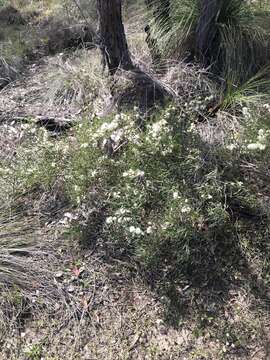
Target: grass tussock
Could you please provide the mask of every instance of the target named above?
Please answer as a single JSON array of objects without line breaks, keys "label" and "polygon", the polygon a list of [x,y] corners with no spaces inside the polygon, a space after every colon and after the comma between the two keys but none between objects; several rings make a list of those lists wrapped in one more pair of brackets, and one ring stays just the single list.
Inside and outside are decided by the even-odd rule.
[{"label": "grass tussock", "polygon": [[50,84],[50,88],[47,94],[48,99],[50,103],[63,104],[79,105],[83,107],[88,104],[96,104],[97,109],[96,111],[100,110],[106,100],[111,97],[109,90],[109,79],[102,73],[101,58],[98,50],[91,50],[91,54],[86,50],[78,50],[78,51],[64,59],[64,57],[59,57],[52,66],[49,74]]},{"label": "grass tussock", "polygon": [[[212,69],[226,80],[233,75],[238,84],[247,80],[263,67],[267,65],[269,60],[269,25],[266,24],[265,18],[269,16],[267,6],[259,6],[258,2],[249,3],[242,0],[232,0],[224,2],[215,23],[217,34],[212,46],[210,63],[212,64]],[[192,1],[186,0],[179,2],[172,2],[171,6],[170,17],[166,20],[152,20],[153,36],[156,40],[159,48],[165,58],[170,56],[190,59],[196,57],[196,29],[198,22],[200,11],[199,1]],[[158,0],[152,7],[158,6]]]}]

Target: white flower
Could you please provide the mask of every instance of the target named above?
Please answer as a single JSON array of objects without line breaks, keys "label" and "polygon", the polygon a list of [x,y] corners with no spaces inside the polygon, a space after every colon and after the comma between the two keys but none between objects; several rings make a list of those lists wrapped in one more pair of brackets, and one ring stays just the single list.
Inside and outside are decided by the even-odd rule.
[{"label": "white flower", "polygon": [[246,117],[250,117],[249,109],[247,107],[243,107],[242,110],[243,115]]},{"label": "white flower", "polygon": [[179,194],[178,191],[175,191],[173,194],[173,199],[175,200],[179,198]]},{"label": "white flower", "polygon": [[144,234],[143,233],[141,229],[137,227],[135,230],[135,233],[138,235]]},{"label": "white flower", "polygon": [[165,230],[169,227],[170,223],[169,222],[165,222],[165,223],[161,225],[162,230]]},{"label": "white flower", "polygon": [[120,193],[118,192],[113,192],[112,195],[114,198],[120,198]]},{"label": "white flower", "polygon": [[118,215],[123,215],[129,212],[127,209],[121,208],[118,210],[117,210],[115,214]]},{"label": "white flower", "polygon": [[136,175],[138,177],[144,177],[145,173],[143,172],[145,171],[137,170]]},{"label": "white flower", "polygon": [[259,150],[265,150],[266,146],[265,144],[259,144]]},{"label": "white flower", "polygon": [[248,144],[247,147],[248,150],[265,150],[266,146],[266,145],[259,143],[250,143],[252,144]]},{"label": "white flower", "polygon": [[103,123],[100,128],[99,131],[101,134],[107,131],[111,131],[116,130],[119,125],[117,121],[113,120],[115,121],[110,122],[112,123],[106,123],[108,122]]},{"label": "white flower", "polygon": [[69,219],[71,219],[72,221],[73,217],[73,214],[69,212],[68,212],[64,214],[64,218]]},{"label": "white flower", "polygon": [[138,227],[130,226],[129,228],[129,232],[133,234],[140,235],[144,234],[143,233],[143,231]]},{"label": "white flower", "polygon": [[133,233],[137,230],[136,229],[134,226],[130,226],[129,229],[130,232]]},{"label": "white flower", "polygon": [[190,126],[187,130],[187,132],[193,132],[196,128],[195,124],[193,123],[192,122]]},{"label": "white flower", "polygon": [[111,224],[113,221],[113,217],[108,217],[106,220],[107,225],[108,224]]},{"label": "white flower", "polygon": [[181,210],[182,213],[189,213],[191,210],[192,209],[188,206],[183,206]]},{"label": "white flower", "polygon": [[227,149],[231,151],[233,151],[236,147],[236,145],[235,144],[231,144],[225,147],[227,148]]},{"label": "white flower", "polygon": [[115,115],[115,119],[114,117],[115,121],[117,121],[117,122],[121,120],[121,116],[122,115],[119,114]]},{"label": "white flower", "polygon": [[267,140],[267,136],[269,133],[269,131],[265,131],[264,129],[260,129],[258,132],[258,137],[257,137],[259,142],[263,143]]},{"label": "white flower", "polygon": [[88,143],[84,143],[82,144],[81,144],[80,148],[84,149],[82,148],[86,148],[90,145]]},{"label": "white flower", "polygon": [[270,112],[270,104],[264,104],[263,107]]},{"label": "white flower", "polygon": [[131,169],[127,171],[122,174],[123,177],[129,177],[133,178],[138,177],[144,177],[145,174],[144,171],[140,170],[139,169],[134,171],[134,170]]},{"label": "white flower", "polygon": [[120,129],[116,131],[111,135],[111,139],[116,143],[118,143],[121,139],[123,137],[123,133],[124,133],[123,129]]},{"label": "white flower", "polygon": [[151,234],[153,231],[152,227],[150,225],[148,228],[147,226],[146,232],[147,234]]}]

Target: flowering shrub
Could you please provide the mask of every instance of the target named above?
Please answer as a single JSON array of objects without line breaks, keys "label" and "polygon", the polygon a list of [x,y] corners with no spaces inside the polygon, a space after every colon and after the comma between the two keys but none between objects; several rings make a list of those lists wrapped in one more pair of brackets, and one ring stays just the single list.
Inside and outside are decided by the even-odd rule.
[{"label": "flowering shrub", "polygon": [[[64,219],[62,224],[76,229],[76,234],[90,239],[99,237],[113,248],[121,249],[135,257],[145,269],[162,276],[170,277],[193,276],[221,276],[220,272],[225,273],[234,257],[234,249],[238,240],[236,221],[242,209],[253,214],[261,211],[257,200],[251,195],[250,184],[243,178],[239,158],[252,150],[251,144],[258,142],[260,151],[264,151],[267,147],[269,133],[267,129],[259,129],[254,140],[249,129],[250,141],[241,143],[240,152],[233,142],[234,150],[222,147],[211,148],[202,141],[191,116],[187,112],[187,106],[182,107],[171,105],[148,120],[143,126],[139,126],[137,109],[130,113],[103,118],[94,115],[90,121],[86,120],[77,126],[72,137],[55,140],[48,137],[46,130],[35,131],[31,126],[27,129],[32,148],[25,144],[20,151],[16,173],[16,177],[20,179],[20,188],[30,188],[39,184],[49,189],[53,187],[54,182],[61,180],[65,194],[74,208]],[[232,252],[230,260],[224,253]]]},{"label": "flowering shrub", "polygon": [[[222,149],[211,150],[213,158],[207,159],[209,150],[200,139],[193,122],[185,116],[185,108],[170,106],[147,121],[143,130],[137,124],[137,110],[129,114],[119,114],[111,119],[101,119],[94,116],[91,124],[87,123],[81,124],[77,130],[77,148],[71,151],[71,160],[66,169],[66,180],[67,190],[76,204],[85,204],[90,209],[99,209],[103,218],[102,225],[99,229],[99,236],[105,241],[134,255],[147,269],[155,272],[162,270],[166,276],[176,272],[180,274],[197,273],[202,269],[212,269],[222,261],[221,253],[237,240],[233,217],[233,211],[230,207],[230,200],[256,208],[257,202],[241,181],[241,173],[231,154]],[[92,212],[84,223],[88,227]],[[89,196],[94,190],[96,197]],[[219,156],[219,160],[214,160],[214,156]]]},{"label": "flowering shrub", "polygon": [[254,109],[252,109],[245,107],[242,110],[243,118],[245,122],[245,126],[241,135],[237,134],[237,140],[234,136],[233,142],[227,145],[227,149],[232,151],[236,149],[236,148],[240,148],[242,152],[246,153],[250,155],[254,155],[259,154],[260,158],[268,157],[269,146],[270,142],[270,129],[269,125],[270,113],[270,108],[269,104],[263,104],[262,106],[258,106]]}]

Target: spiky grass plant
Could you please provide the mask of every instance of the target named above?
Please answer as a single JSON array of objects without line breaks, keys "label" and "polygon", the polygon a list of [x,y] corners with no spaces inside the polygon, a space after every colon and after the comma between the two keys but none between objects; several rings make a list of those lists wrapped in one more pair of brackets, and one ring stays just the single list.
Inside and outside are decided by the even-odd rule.
[{"label": "spiky grass plant", "polygon": [[[226,79],[232,72],[238,83],[244,82],[252,76],[259,70],[269,62],[269,21],[267,25],[265,19],[269,13],[267,8],[260,9],[254,4],[250,5],[246,0],[228,0],[223,2],[222,6],[218,14],[214,25],[216,34],[212,47],[209,51],[211,55],[210,61],[213,66],[212,68],[220,75]],[[195,1],[186,0],[171,2],[170,23],[169,31],[161,21],[156,21],[152,13],[150,14],[151,20],[152,32],[158,44],[158,46],[164,57],[172,57],[189,58],[196,56],[196,35],[197,27],[200,15],[200,1]],[[157,0],[154,6],[158,6],[159,1]]]},{"label": "spiky grass plant", "polygon": [[222,109],[226,109],[237,106],[247,106],[252,107],[254,104],[265,103],[269,102],[270,96],[269,90],[270,88],[270,81],[269,77],[270,71],[270,66],[266,66],[245,82],[241,85],[237,85],[237,81],[233,78],[228,78],[227,83],[227,87],[224,94],[222,104]]}]

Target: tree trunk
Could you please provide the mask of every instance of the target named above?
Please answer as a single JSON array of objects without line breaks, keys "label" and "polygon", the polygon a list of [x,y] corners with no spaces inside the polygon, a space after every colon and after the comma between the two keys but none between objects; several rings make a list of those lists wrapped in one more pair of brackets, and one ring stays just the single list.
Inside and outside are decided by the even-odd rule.
[{"label": "tree trunk", "polygon": [[216,23],[218,17],[221,9],[223,0],[200,0],[201,6],[200,15],[197,27],[196,35],[197,39],[196,42],[198,54],[200,59],[205,66],[211,65],[212,60],[214,57],[215,50],[217,43],[217,35],[218,33]]},{"label": "tree trunk", "polygon": [[101,51],[102,51],[105,65],[108,67],[110,74],[114,74],[119,67],[126,70],[132,69],[133,65],[130,56],[126,39],[124,28],[122,21],[122,0],[97,0],[98,11],[99,17],[99,31]]}]

